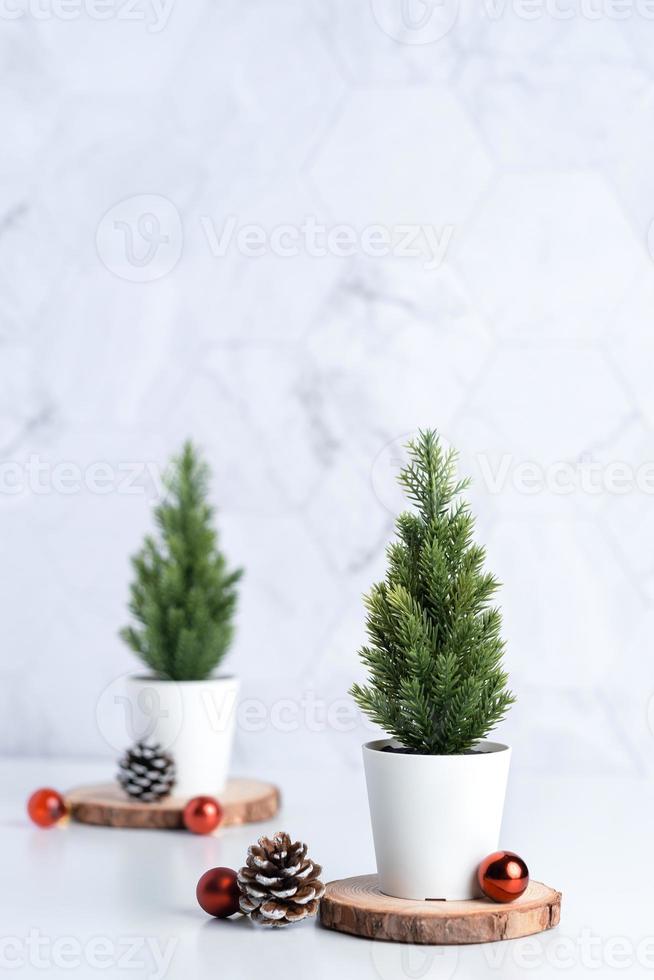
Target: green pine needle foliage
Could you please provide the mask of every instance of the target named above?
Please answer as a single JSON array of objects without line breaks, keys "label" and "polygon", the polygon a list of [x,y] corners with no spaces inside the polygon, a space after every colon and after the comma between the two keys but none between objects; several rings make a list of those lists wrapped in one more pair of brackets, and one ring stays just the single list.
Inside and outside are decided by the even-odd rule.
[{"label": "green pine needle foliage", "polygon": [[230,571],[217,543],[217,534],[213,526],[213,510],[207,502],[209,471],[193,444],[188,440],[164,478],[166,497],[154,511],[158,535],[146,537],[142,549],[132,559],[135,577],[131,587],[129,607],[134,623],[121,631],[121,637],[157,677],[180,681],[207,679],[223,659],[233,638],[233,622],[237,600],[236,584],[242,573],[240,569]]},{"label": "green pine needle foliage", "polygon": [[374,585],[366,598],[368,643],[359,653],[370,674],[366,687],[355,683],[350,692],[364,713],[406,748],[422,754],[460,754],[471,750],[503,717],[515,699],[507,687],[507,675],[502,668],[501,613],[490,603],[500,583],[483,568],[486,550],[473,542],[474,519],[461,495],[470,481],[456,479],[456,452],[444,452],[435,431],[425,431],[407,445],[410,461],[398,478],[415,511],[402,513],[396,522],[397,540],[387,549],[388,567],[385,581]]}]

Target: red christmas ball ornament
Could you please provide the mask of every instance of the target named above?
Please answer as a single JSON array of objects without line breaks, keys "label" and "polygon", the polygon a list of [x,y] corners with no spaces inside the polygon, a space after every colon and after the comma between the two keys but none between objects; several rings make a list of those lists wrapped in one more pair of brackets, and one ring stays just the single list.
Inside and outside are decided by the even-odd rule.
[{"label": "red christmas ball ornament", "polygon": [[218,867],[206,871],[198,881],[196,892],[198,903],[205,912],[218,918],[225,918],[240,911],[239,900],[239,890],[236,871],[225,867]]},{"label": "red christmas ball ornament", "polygon": [[217,800],[208,796],[198,796],[188,801],[183,812],[183,821],[186,828],[190,831],[197,834],[210,834],[223,820],[223,808]]},{"label": "red christmas ball ornament", "polygon": [[498,851],[489,855],[480,863],[477,874],[479,886],[486,897],[498,903],[508,903],[521,896],[527,888],[529,883],[529,872],[526,864],[520,856],[510,851]]},{"label": "red christmas ball ornament", "polygon": [[49,787],[37,789],[30,797],[27,804],[27,811],[30,818],[38,827],[48,828],[57,824],[67,813],[67,806],[61,794]]}]

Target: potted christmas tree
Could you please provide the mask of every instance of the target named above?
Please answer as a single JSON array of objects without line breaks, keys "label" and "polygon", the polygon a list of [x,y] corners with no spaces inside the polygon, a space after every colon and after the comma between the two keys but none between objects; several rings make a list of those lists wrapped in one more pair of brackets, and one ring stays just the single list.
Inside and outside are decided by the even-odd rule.
[{"label": "potted christmas tree", "polygon": [[456,453],[443,451],[436,433],[428,430],[408,444],[409,461],[398,478],[415,511],[400,514],[396,526],[398,539],[388,547],[388,569],[385,581],[374,585],[366,598],[369,644],[359,652],[370,676],[367,685],[354,684],[351,691],[359,706],[391,737],[364,745],[364,762],[380,888],[385,894],[408,899],[467,899],[477,896],[476,867],[487,854],[497,849],[510,759],[509,747],[484,740],[513,702],[502,663],[501,615],[491,604],[499,582],[483,568],[486,551],[473,541],[474,520],[461,494],[469,482],[455,479]]},{"label": "potted christmas tree", "polygon": [[173,754],[176,770],[175,796],[185,797],[222,792],[227,776],[234,724],[237,680],[230,676],[213,676],[231,645],[237,596],[236,585],[242,571],[229,569],[225,558],[218,547],[212,509],[208,502],[208,468],[191,442],[187,442],[164,478],[166,496],[155,510],[157,536],[147,536],[140,552],[131,560],[135,573],[129,606],[134,622],[121,631],[122,638],[147,666],[148,674],[128,679],[129,702],[133,709],[132,720],[140,741],[156,743]]}]

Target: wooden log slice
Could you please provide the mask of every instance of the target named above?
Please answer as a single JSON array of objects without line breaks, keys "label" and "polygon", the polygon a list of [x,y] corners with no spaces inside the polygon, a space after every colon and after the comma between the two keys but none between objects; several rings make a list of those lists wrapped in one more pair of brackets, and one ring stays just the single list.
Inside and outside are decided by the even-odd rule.
[{"label": "wooden log slice", "polygon": [[559,924],[561,894],[540,882],[532,881],[523,896],[508,904],[497,904],[485,899],[465,901],[417,901],[394,898],[382,894],[377,885],[377,875],[366,875],[329,882],[320,905],[320,919],[324,927],[367,938],[419,944],[437,944],[441,945],[479,943],[524,937],[550,929]]},{"label": "wooden log slice", "polygon": [[[151,829],[179,829],[184,827],[182,816],[187,799],[170,797],[160,802],[149,804],[130,800],[117,784],[107,784],[81,787],[71,790],[66,796],[72,818],[83,823],[106,826]],[[279,808],[280,796],[278,789],[272,784],[256,780],[235,778],[229,780],[226,789],[218,798],[224,809],[224,817],[221,827],[266,820],[274,817]]]}]

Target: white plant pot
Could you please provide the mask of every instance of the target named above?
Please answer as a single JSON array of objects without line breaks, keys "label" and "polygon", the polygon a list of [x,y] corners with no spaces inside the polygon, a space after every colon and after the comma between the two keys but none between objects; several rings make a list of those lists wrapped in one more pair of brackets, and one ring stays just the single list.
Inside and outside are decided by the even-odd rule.
[{"label": "white plant pot", "polygon": [[158,743],[173,755],[176,767],[176,782],[173,792],[176,797],[188,798],[199,795],[219,795],[224,790],[228,774],[235,723],[238,680],[232,677],[211,678],[200,681],[180,681],[162,680],[145,677],[128,677],[127,681],[128,721],[130,741],[140,739]]},{"label": "white plant pot", "polygon": [[390,896],[419,900],[433,899],[466,900],[480,895],[475,873],[480,861],[498,848],[511,751],[507,746],[487,741],[479,743],[479,751],[473,754],[436,756],[385,752],[383,747],[398,744],[385,739],[364,744],[363,754],[380,890]]}]

